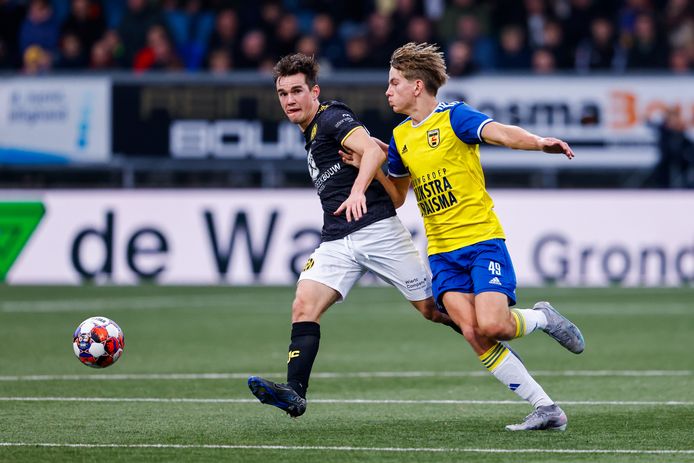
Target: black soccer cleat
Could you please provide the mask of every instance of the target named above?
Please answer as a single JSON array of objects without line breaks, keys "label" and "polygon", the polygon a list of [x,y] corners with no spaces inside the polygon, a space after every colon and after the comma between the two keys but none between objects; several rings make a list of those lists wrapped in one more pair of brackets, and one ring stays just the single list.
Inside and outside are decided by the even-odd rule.
[{"label": "black soccer cleat", "polygon": [[256,376],[251,376],[248,380],[248,386],[252,393],[261,403],[275,406],[284,411],[294,418],[302,415],[306,411],[307,401],[298,394],[292,387],[287,384],[276,383]]}]

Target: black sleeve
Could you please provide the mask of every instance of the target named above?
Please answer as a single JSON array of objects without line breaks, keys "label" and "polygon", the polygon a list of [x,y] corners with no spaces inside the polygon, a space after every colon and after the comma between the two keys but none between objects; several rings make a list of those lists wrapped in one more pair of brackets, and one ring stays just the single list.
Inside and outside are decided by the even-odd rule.
[{"label": "black sleeve", "polygon": [[363,127],[363,124],[359,121],[351,110],[345,107],[332,107],[327,109],[321,121],[322,129],[329,135],[335,139],[337,143],[341,146],[345,139],[358,127]]}]

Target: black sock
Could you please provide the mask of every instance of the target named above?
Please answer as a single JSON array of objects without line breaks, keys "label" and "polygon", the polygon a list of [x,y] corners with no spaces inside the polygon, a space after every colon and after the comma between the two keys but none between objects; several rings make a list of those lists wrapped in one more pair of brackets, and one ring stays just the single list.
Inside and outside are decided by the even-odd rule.
[{"label": "black sock", "polygon": [[291,343],[289,347],[287,379],[288,384],[300,395],[305,398],[312,366],[318,352],[320,336],[320,325],[315,322],[298,322],[292,324]]}]

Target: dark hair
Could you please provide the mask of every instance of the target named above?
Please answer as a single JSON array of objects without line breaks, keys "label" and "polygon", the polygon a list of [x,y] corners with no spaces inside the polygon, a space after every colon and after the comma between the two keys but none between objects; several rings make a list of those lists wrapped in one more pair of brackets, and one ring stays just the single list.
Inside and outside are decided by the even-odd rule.
[{"label": "dark hair", "polygon": [[294,54],[285,56],[277,62],[273,69],[273,76],[275,84],[279,78],[299,74],[304,74],[307,83],[310,89],[317,84],[317,77],[319,70],[319,65],[313,56],[308,56],[301,53]]}]

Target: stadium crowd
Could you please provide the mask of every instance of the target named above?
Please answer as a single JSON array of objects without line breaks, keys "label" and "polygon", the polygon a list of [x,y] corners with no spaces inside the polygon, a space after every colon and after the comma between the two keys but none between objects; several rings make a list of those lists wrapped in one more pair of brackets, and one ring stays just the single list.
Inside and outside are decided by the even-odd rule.
[{"label": "stadium crowd", "polygon": [[407,41],[438,43],[446,53],[450,76],[463,76],[480,72],[511,71],[549,73],[558,71],[599,72],[625,72],[631,70],[656,70],[686,73],[694,67],[694,2],[687,0],[370,0],[339,2],[325,0],[0,0],[0,70],[20,70],[27,75],[62,70],[153,70],[226,72],[232,70],[268,70],[279,57],[297,51],[318,56],[323,67],[338,69],[386,69],[391,51]]}]

